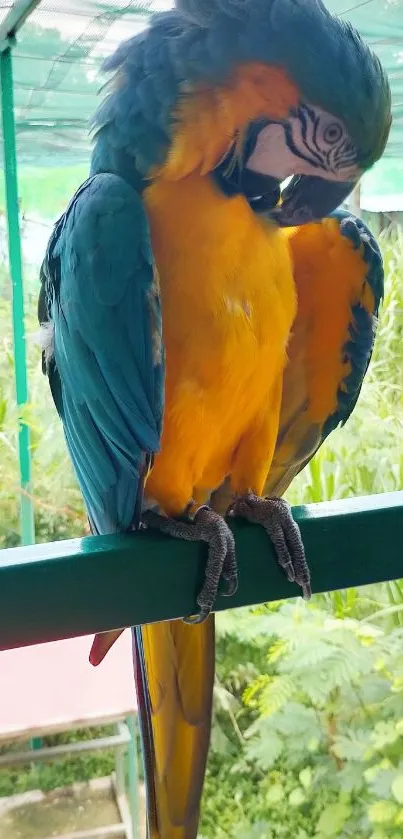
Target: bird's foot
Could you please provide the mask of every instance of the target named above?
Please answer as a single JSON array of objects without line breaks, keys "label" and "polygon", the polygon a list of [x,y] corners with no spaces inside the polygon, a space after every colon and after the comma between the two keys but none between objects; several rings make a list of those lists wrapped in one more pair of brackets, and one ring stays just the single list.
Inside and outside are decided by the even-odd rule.
[{"label": "bird's foot", "polygon": [[289,581],[297,583],[301,587],[304,600],[311,597],[310,573],[306,558],[299,528],[293,518],[289,504],[281,498],[262,498],[251,493],[235,498],[229,510],[229,514],[245,518],[251,522],[260,524],[264,527],[272,542],[277,556],[278,563],[285,572]]},{"label": "bird's foot", "polygon": [[208,556],[203,587],[197,597],[197,602],[200,608],[199,614],[185,617],[184,622],[195,624],[204,622],[211,612],[217,595],[219,583],[222,577],[226,583],[226,591],[222,593],[229,597],[234,594],[237,588],[237,569],[235,553],[235,543],[233,535],[224,519],[208,507],[204,506],[198,509],[192,520],[179,520],[162,516],[151,510],[143,513],[143,521],[147,526],[177,538],[193,541],[204,541],[208,543]]}]

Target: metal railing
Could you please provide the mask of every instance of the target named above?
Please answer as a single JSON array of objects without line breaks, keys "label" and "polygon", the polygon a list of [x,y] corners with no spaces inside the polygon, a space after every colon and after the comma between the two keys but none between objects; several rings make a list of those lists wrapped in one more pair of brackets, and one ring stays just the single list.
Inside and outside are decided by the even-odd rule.
[{"label": "metal railing", "polygon": [[[121,627],[179,617],[196,610],[195,596],[201,586],[207,550],[203,543],[189,543],[148,531],[129,535],[102,537],[98,536],[3,550],[0,554],[0,650]],[[293,508],[294,516],[300,526],[311,571],[313,592],[321,592],[391,580],[403,576],[403,492]],[[276,564],[270,542],[263,528],[235,520],[233,525],[236,541],[239,572],[239,589],[233,598],[217,597],[217,610],[293,597],[299,594],[298,586],[289,583]]]}]

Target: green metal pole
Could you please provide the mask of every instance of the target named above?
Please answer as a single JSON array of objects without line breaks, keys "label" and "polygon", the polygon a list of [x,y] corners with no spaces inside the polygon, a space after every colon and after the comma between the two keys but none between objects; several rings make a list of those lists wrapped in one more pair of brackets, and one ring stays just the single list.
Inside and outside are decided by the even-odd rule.
[{"label": "green metal pole", "polygon": [[[19,215],[15,129],[12,63],[11,47],[1,52],[0,63],[1,102],[4,154],[7,218],[8,224],[9,258],[13,297],[12,307],[15,369],[16,397],[18,406],[22,407],[28,399],[25,334],[23,283]],[[33,506],[30,496],[31,467],[30,456],[30,440],[29,427],[20,420],[19,431],[19,458],[21,493],[20,509],[21,535],[21,544],[32,544],[35,540]]]},{"label": "green metal pole", "polygon": [[131,735],[131,739],[127,751],[129,799],[129,804],[132,822],[133,839],[139,839],[140,835],[140,818],[139,795],[139,781],[137,753],[136,721],[134,716],[131,715],[126,718],[126,722]]}]

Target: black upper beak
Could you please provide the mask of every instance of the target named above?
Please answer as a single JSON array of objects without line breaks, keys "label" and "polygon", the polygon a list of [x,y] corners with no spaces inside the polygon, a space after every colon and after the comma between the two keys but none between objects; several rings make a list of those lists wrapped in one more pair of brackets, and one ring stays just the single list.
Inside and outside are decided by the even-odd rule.
[{"label": "black upper beak", "polygon": [[297,226],[322,219],[327,216],[343,203],[354,188],[356,182],[342,182],[330,181],[315,176],[294,176],[282,194],[282,202],[280,206],[274,208],[268,215],[280,226],[284,227]]}]

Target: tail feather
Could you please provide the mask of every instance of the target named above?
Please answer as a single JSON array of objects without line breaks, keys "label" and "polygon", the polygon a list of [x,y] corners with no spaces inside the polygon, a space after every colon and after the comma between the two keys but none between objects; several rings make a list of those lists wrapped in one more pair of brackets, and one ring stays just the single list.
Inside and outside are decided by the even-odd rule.
[{"label": "tail feather", "polygon": [[147,787],[149,830],[149,839],[196,839],[198,826],[200,802],[210,737],[214,670],[214,618],[210,617],[204,625],[190,626],[178,620],[144,626],[133,630],[135,668]]}]

